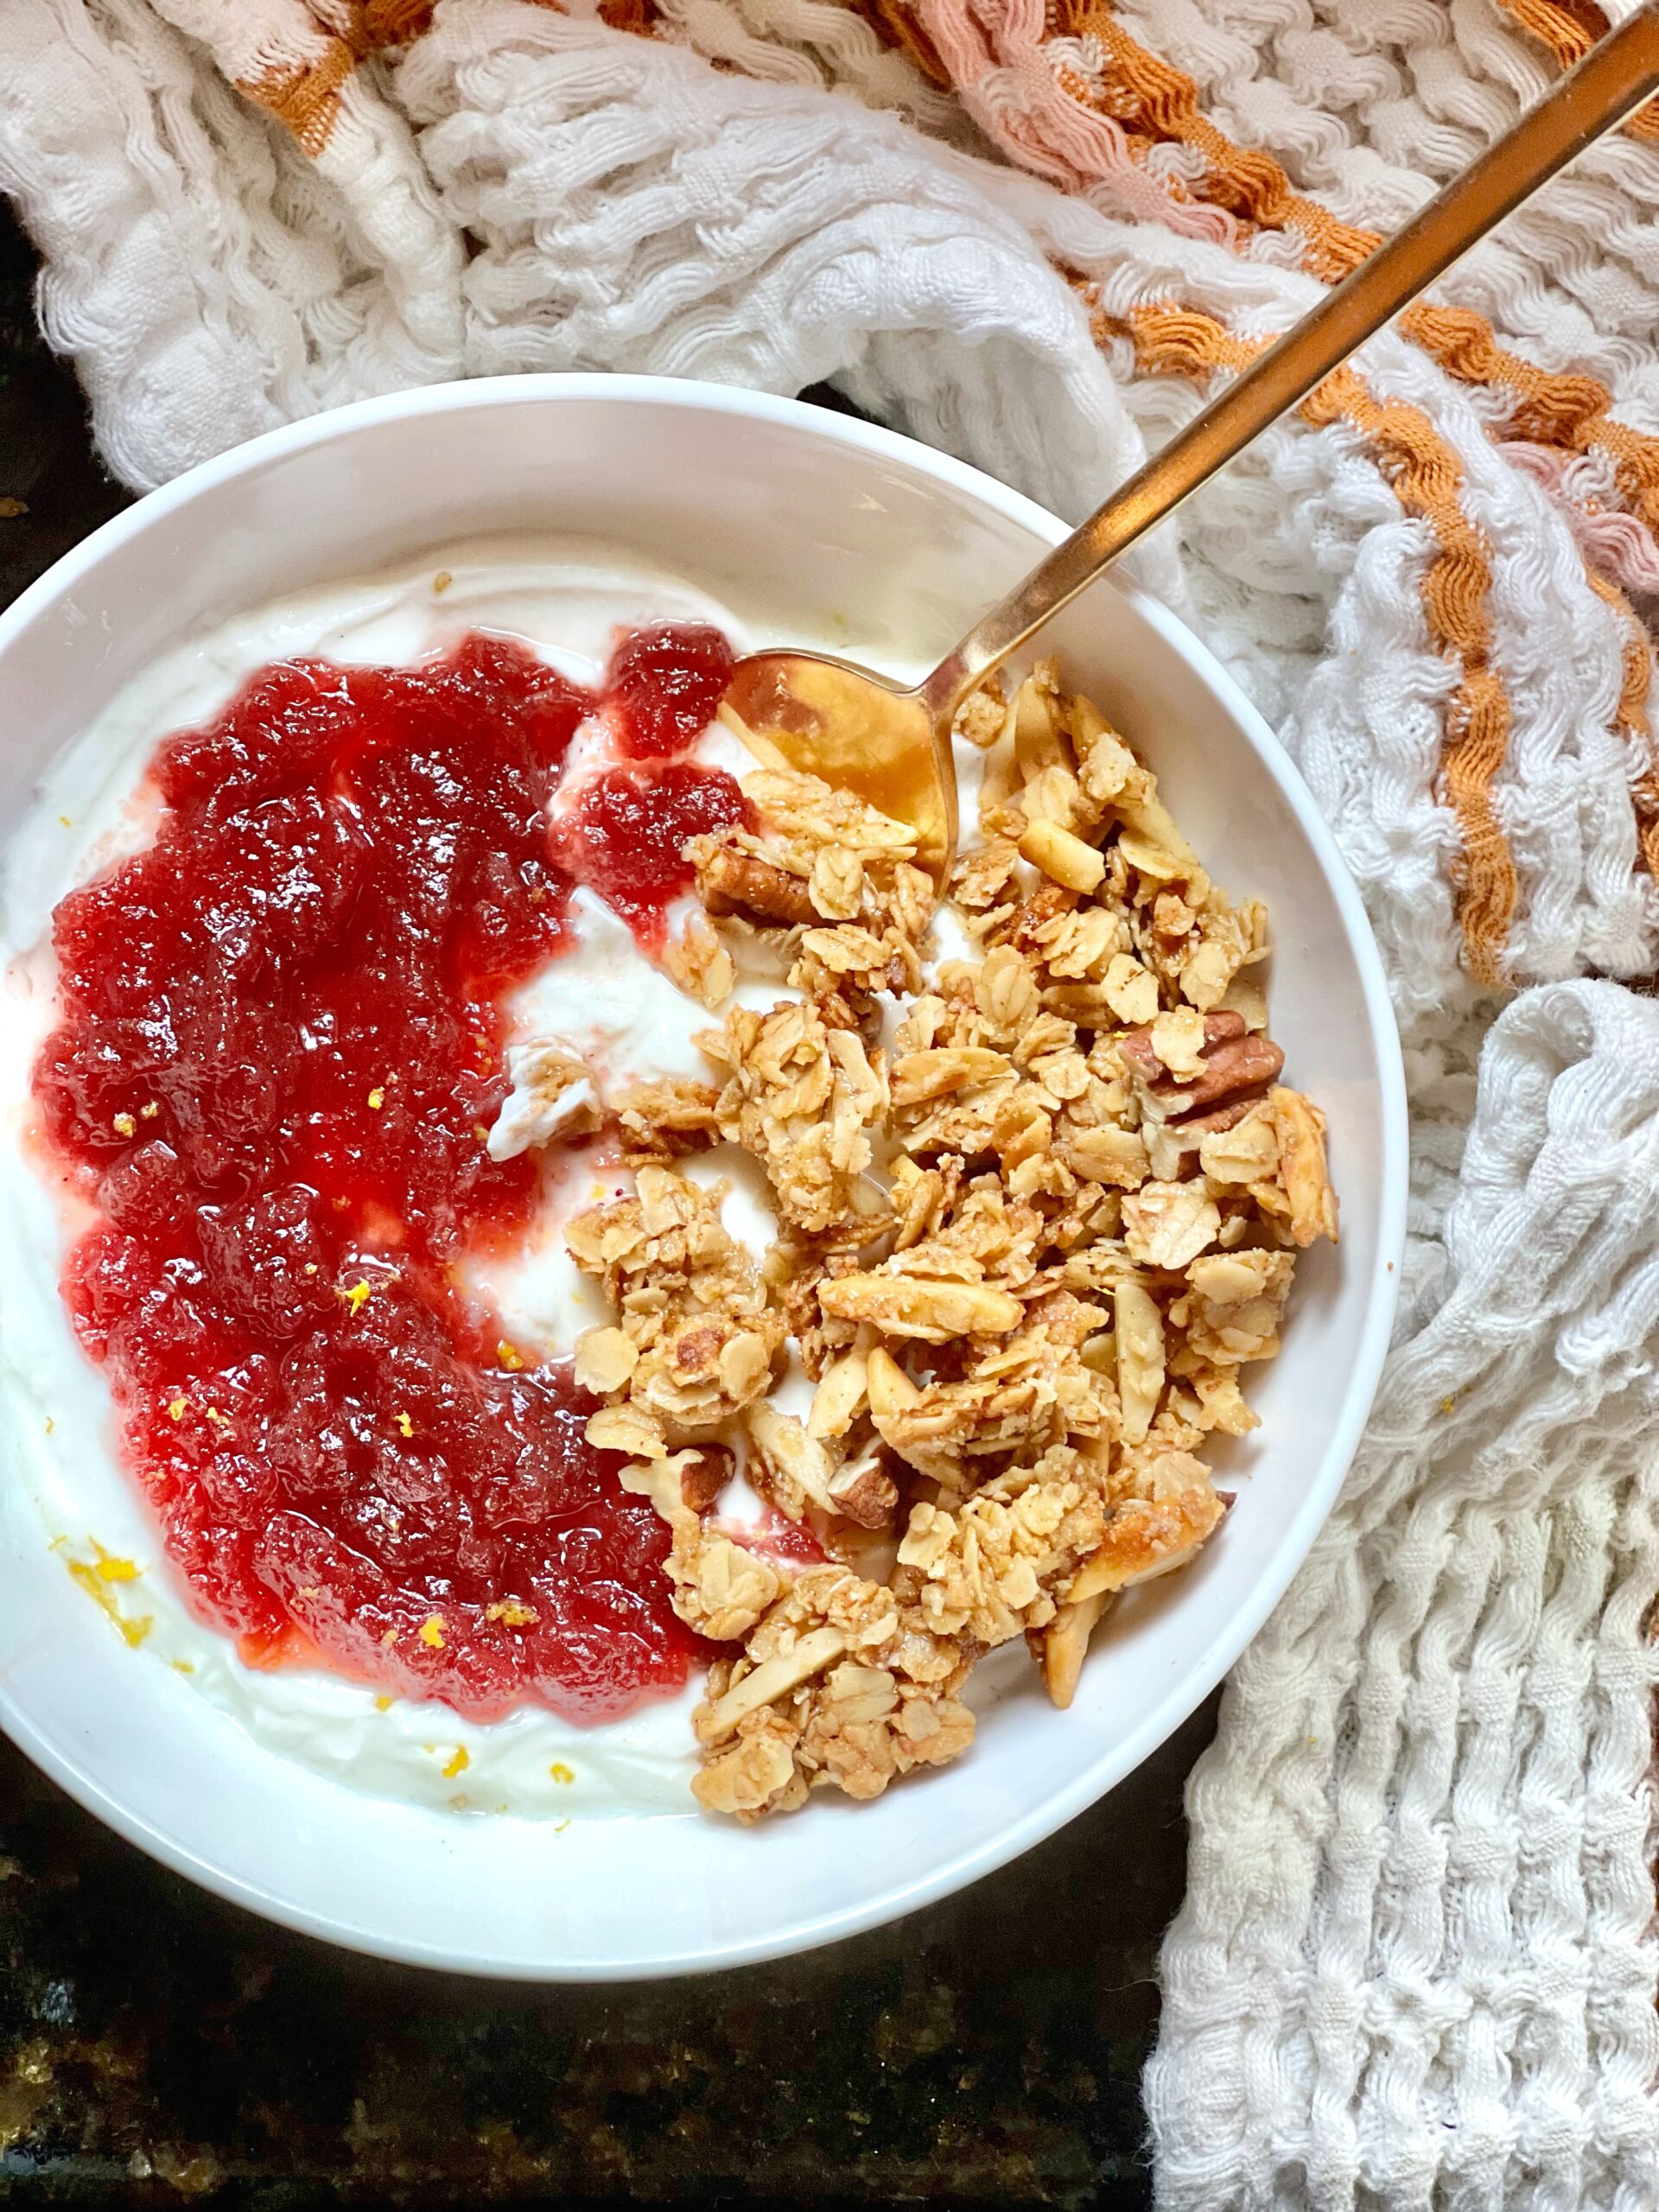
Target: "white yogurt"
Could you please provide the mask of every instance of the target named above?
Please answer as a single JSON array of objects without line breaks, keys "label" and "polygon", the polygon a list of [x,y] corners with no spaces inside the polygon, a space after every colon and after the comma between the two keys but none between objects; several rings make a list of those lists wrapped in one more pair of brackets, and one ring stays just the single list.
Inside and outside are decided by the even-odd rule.
[{"label": "white yogurt", "polygon": [[[160,659],[124,690],[45,779],[39,802],[9,845],[0,942],[0,1105],[10,1141],[0,1147],[0,1236],[27,1294],[0,1361],[0,1413],[24,1440],[25,1479],[40,1513],[42,1573],[77,1565],[135,1643],[135,1664],[171,1668],[264,1745],[355,1788],[435,1807],[557,1819],[684,1807],[694,1761],[689,1714],[699,1685],[603,1727],[579,1727],[531,1707],[488,1726],[461,1721],[442,1704],[395,1701],[324,1672],[250,1670],[224,1635],[198,1620],[115,1448],[116,1428],[104,1380],[79,1352],[56,1287],[66,1238],[79,1225],[29,1158],[29,1069],[54,1013],[49,913],[63,893],[153,832],[153,810],[136,794],[157,741],[219,712],[256,669],[282,658],[311,654],[351,664],[408,664],[448,647],[471,628],[517,636],[573,680],[594,684],[619,628],[664,619],[712,621],[742,651],[779,639],[748,633],[739,614],[685,582],[600,544],[571,540],[456,546],[396,571],[321,588],[256,609]],[[510,1003],[513,1039],[568,1038],[602,1079],[710,1072],[692,1040],[713,1019],[639,952],[628,930],[593,894],[578,891],[569,910],[575,944],[524,985]],[[549,1160],[538,1220],[517,1252],[471,1270],[514,1339],[550,1357],[568,1353],[580,1329],[605,1318],[602,1301],[565,1252],[562,1224],[574,1209],[626,1187],[577,1153]],[[723,1147],[687,1165],[698,1181],[726,1180],[726,1225],[759,1255],[778,1232],[763,1178],[747,1156]],[[602,728],[588,724],[573,747],[567,777],[583,777],[608,759]],[[748,766],[737,741],[716,728],[698,749],[715,766]],[[763,1007],[782,995],[774,985],[743,982],[739,997]],[[137,1580],[99,1573],[99,1550],[138,1568]],[[730,1499],[729,1519],[752,1516],[753,1495]]]},{"label": "white yogurt", "polygon": [[[582,1054],[606,1086],[665,1075],[708,1080],[713,1071],[694,1040],[698,1034],[720,1027],[720,1019],[677,987],[663,969],[641,957],[631,931],[594,893],[579,887],[569,899],[569,927],[577,940],[571,950],[550,961],[512,996],[507,1003],[514,1036],[582,1039]],[[741,982],[732,1000],[763,1011],[780,1000],[799,995],[779,983]]]}]

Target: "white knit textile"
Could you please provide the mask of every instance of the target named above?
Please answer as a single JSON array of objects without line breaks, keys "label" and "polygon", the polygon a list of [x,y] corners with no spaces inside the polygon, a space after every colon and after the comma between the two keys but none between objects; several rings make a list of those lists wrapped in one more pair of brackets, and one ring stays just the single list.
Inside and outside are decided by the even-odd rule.
[{"label": "white knit textile", "polygon": [[[1512,1003],[1488,1035],[1459,1188],[1342,1499],[1292,1590],[1233,1675],[1220,1736],[1189,1785],[1195,1836],[1189,1898],[1164,1951],[1165,2031],[1147,2083],[1168,2208],[1283,2204],[1637,2207],[1659,2202],[1649,1787],[1655,1654],[1643,1632],[1659,1571],[1659,1004],[1593,982],[1541,987]],[[1453,1117],[1465,1077],[1453,1056],[1422,1055],[1417,1096]]]},{"label": "white knit textile", "polygon": [[[1588,532],[1641,608],[1659,593],[1659,556],[1580,457],[1556,472],[1486,433],[1493,405],[1393,334],[1363,358],[1372,391],[1418,407],[1454,450],[1492,568],[1491,652],[1512,717],[1491,799],[1517,869],[1508,971],[1523,990],[1480,1044],[1492,1012],[1462,969],[1455,884],[1463,834],[1439,779],[1456,667],[1428,634],[1421,586],[1436,548],[1349,423],[1281,425],[1147,549],[1142,571],[1218,647],[1281,729],[1338,836],[1376,928],[1408,1048],[1414,1128],[1413,1242],[1401,1335],[1362,1456],[1325,1537],[1229,1686],[1218,1740],[1193,1777],[1191,1890],[1165,1952],[1166,2028],[1148,2081],[1161,2201],[1172,2207],[1653,2206],[1659,2198],[1647,1611],[1659,1586],[1651,1401],[1659,1321],[1659,1008],[1584,974],[1642,975],[1659,956],[1659,893],[1638,870],[1631,785],[1649,764],[1618,715],[1629,625],[1590,585],[1581,550]],[[259,429],[353,397],[459,375],[538,369],[641,369],[789,390],[829,378],[866,409],[1077,515],[1195,404],[1189,386],[1137,376],[1127,341],[1100,349],[1058,264],[1094,281],[1105,313],[1179,298],[1247,333],[1280,330],[1320,291],[1272,232],[1236,251],[1211,207],[1154,219],[1156,175],[1181,174],[1181,147],[1145,168],[1116,159],[1105,124],[1066,155],[1098,180],[1071,196],[983,154],[1054,105],[1048,79],[988,61],[963,111],[834,0],[662,0],[665,35],[647,41],[525,0],[448,0],[407,52],[359,65],[315,159],[232,85],[315,57],[336,0],[0,0],[0,175],[43,251],[42,321],[83,374],[102,451],[126,481],[147,486]],[[1488,0],[1120,0],[1119,15],[1198,79],[1217,119],[1346,219],[1387,227],[1543,86],[1538,57]],[[1659,428],[1659,155],[1626,140],[1605,148],[1471,263],[1452,289],[1550,365],[1593,365],[1631,421]]]}]

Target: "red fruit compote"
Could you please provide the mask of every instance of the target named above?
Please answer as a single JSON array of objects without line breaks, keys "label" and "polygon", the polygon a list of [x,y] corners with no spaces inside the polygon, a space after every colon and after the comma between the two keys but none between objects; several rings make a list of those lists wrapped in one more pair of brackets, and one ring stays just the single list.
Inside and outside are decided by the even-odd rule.
[{"label": "red fruit compote", "polygon": [[[688,757],[719,698],[733,657],[717,630],[678,624],[623,638],[598,696],[583,692],[514,642],[474,633],[443,658],[403,670],[292,662],[264,669],[213,723],[165,740],[149,766],[160,821],[152,843],[62,899],[54,914],[60,1020],[38,1056],[33,1089],[50,1151],[99,1217],[68,1254],[62,1286],[81,1344],[108,1376],[130,1462],[198,1606],[256,1664],[302,1658],[483,1719],[532,1700],[570,1718],[600,1721],[683,1682],[698,1645],[670,1609],[665,1529],[583,1434],[589,1408],[563,1365],[537,1363],[461,1285],[461,1260],[522,1236],[537,1203],[537,1163],[490,1159],[486,1140],[502,1101],[505,995],[566,945],[570,886],[585,881],[656,946],[666,903],[690,887],[685,839],[743,815],[737,784]],[[547,808],[579,723],[601,715],[613,761],[562,796],[555,835]]]}]

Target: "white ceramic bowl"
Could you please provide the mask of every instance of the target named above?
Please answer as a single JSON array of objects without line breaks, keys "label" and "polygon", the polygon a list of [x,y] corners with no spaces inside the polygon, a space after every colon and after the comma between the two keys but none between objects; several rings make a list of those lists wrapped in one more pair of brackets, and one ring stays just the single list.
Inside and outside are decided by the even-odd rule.
[{"label": "white ceramic bowl", "polygon": [[[1045,644],[1146,751],[1185,830],[1228,887],[1268,901],[1275,944],[1272,1021],[1294,1078],[1327,1109],[1344,1240],[1302,1263],[1282,1357],[1252,1385],[1263,1427],[1226,1462],[1248,1479],[1224,1531],[1189,1571],[1127,1595],[1101,1629],[1071,1713],[1050,1709],[1034,1686],[995,1705],[968,1758],[858,1808],[830,1798],[748,1834],[687,1813],[575,1821],[555,1838],[545,1822],[441,1814],[359,1795],[285,1762],[113,1633],[67,1575],[41,1572],[41,1528],[16,1476],[14,1437],[0,1446],[0,1720],[17,1744],[81,1802],[162,1861],[270,1917],[358,1948],[459,1970],[538,1980],[608,1980],[702,1969],[785,1954],[871,1926],[948,1892],[1024,1851],[1116,1784],[1189,1714],[1239,1655],[1302,1560],[1336,1494],[1368,1411],[1389,1332],[1403,1227],[1407,1138],[1398,1046],[1376,951],[1356,893],[1296,772],[1260,718],[1211,657],[1158,603],[1116,582],[1097,586],[1056,622]],[[1055,518],[970,468],[895,435],[800,404],[685,383],[626,378],[527,377],[416,391],[354,406],[263,437],[193,472],[99,529],[0,616],[3,820],[17,821],[44,766],[153,656],[254,602],[479,532],[566,530],[630,544],[785,635],[830,611],[875,653],[939,651],[1065,531]]]}]

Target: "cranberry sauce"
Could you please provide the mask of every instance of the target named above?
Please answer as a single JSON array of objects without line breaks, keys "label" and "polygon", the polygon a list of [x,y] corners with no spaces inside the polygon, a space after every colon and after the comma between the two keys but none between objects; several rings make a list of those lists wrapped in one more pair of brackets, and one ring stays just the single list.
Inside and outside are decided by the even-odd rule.
[{"label": "cranberry sauce", "polygon": [[[288,664],[263,671],[214,724],[166,741],[152,765],[163,812],[154,844],[62,899],[54,917],[62,1017],[36,1063],[34,1090],[48,1136],[102,1217],[68,1255],[63,1289],[83,1344],[108,1370],[131,1461],[200,1605],[257,1662],[302,1656],[482,1718],[529,1697],[575,1718],[601,1719],[683,1681],[696,1645],[667,1605],[666,1531],[582,1433],[588,1406],[562,1368],[527,1365],[493,1315],[459,1292],[456,1263],[468,1249],[512,1241],[531,1217],[538,1172],[528,1157],[493,1163],[485,1141],[502,1099],[503,996],[559,949],[571,880],[587,880],[649,937],[688,876],[676,841],[740,815],[743,803],[731,779],[673,759],[706,724],[731,655],[717,632],[677,627],[626,639],[598,702],[511,643],[473,635],[446,658],[406,671]],[[600,707],[637,762],[593,779],[551,845],[545,807],[579,721]]]},{"label": "cranberry sauce", "polygon": [[627,921],[642,944],[654,950],[664,940],[664,907],[691,886],[693,869],[683,855],[688,840],[745,817],[747,810],[738,785],[727,773],[678,760],[607,769],[586,781],[556,831],[555,849],[569,874],[598,893]]},{"label": "cranberry sauce", "polygon": [[663,624],[630,632],[619,643],[606,675],[607,707],[624,752],[634,758],[664,756],[682,752],[693,744],[713,719],[734,665],[734,656],[721,632],[704,625]]},{"label": "cranberry sauce", "polygon": [[649,948],[661,946],[666,905],[690,887],[694,871],[683,853],[688,840],[747,817],[747,809],[736,782],[726,773],[671,757],[693,745],[713,718],[734,662],[730,647],[721,633],[708,626],[659,625],[627,633],[619,644],[606,673],[604,709],[614,741],[631,765],[611,768],[585,780],[559,817],[554,847],[567,872],[605,898]]}]

